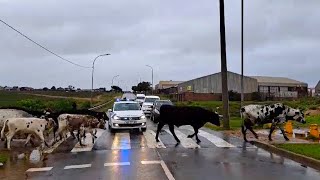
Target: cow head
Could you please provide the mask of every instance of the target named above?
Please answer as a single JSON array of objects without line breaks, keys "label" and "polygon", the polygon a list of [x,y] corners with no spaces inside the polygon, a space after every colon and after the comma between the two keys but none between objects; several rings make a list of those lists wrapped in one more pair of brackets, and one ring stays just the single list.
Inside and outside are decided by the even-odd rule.
[{"label": "cow head", "polygon": [[304,124],[306,123],[306,121],[304,117],[304,113],[300,110],[299,109],[289,108],[288,106],[286,115],[287,119],[293,120]]},{"label": "cow head", "polygon": [[217,126],[220,126],[220,118],[221,116],[216,112],[210,112],[209,121],[211,123]]},{"label": "cow head", "polygon": [[46,130],[49,130],[57,126],[57,125],[53,119],[51,118],[47,118],[46,116],[45,120],[46,118],[47,123],[45,127]]}]

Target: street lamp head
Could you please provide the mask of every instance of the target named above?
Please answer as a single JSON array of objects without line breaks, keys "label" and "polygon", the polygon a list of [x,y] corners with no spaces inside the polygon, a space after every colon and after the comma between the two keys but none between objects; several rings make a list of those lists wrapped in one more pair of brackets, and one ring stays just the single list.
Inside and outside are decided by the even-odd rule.
[{"label": "street lamp head", "polygon": [[103,54],[100,56],[105,56],[112,55],[108,53],[107,54]]}]

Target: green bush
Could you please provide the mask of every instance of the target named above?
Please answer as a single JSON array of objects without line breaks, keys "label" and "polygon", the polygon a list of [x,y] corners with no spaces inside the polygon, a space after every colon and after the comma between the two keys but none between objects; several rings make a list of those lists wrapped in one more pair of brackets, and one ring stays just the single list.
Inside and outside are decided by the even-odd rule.
[{"label": "green bush", "polygon": [[44,101],[43,101],[36,99],[28,99],[24,100],[21,100],[17,102],[17,104],[19,107],[23,107],[28,109],[30,110],[39,111],[44,109],[45,107]]}]

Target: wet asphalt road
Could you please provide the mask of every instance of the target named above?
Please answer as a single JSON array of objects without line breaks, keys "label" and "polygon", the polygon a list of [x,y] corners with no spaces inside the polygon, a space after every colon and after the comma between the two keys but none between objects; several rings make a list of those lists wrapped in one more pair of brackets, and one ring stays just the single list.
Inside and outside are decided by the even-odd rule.
[{"label": "wet asphalt road", "polygon": [[[194,148],[196,145],[192,139],[182,138],[182,143],[177,145],[169,132],[163,131],[160,136],[163,146],[158,148],[154,148],[149,135],[134,131],[122,131],[112,135],[108,130],[103,132],[92,148],[86,152],[72,152],[77,142],[71,138],[61,144],[50,154],[46,156],[44,161],[33,164],[26,160],[13,160],[0,169],[0,179],[70,179],[85,180],[106,179],[110,180],[127,179],[161,180],[164,179],[189,180],[200,179],[204,180],[209,179],[225,180],[237,179],[250,180],[279,179],[283,180],[320,179],[320,172],[308,167],[304,167],[300,164],[265,151],[249,144],[244,144],[241,138],[227,136],[217,132],[202,128],[201,142],[198,148]],[[178,129],[177,135],[179,132],[185,137],[192,132],[191,128],[187,126]],[[152,122],[148,122],[148,129],[155,132],[156,127]],[[29,172],[32,170],[41,170],[41,172]],[[41,169],[29,169],[31,168],[43,168]],[[3,148],[2,142],[0,147]]]}]

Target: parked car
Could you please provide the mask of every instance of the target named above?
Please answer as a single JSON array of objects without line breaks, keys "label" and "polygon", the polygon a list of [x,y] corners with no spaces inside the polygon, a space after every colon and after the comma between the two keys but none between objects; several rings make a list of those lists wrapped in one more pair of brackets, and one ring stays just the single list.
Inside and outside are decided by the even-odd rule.
[{"label": "parked car", "polygon": [[157,123],[158,121],[158,119],[160,115],[160,107],[165,104],[166,105],[173,105],[173,103],[169,100],[156,100],[154,103],[151,113],[151,117],[150,118],[153,122]]},{"label": "parked car", "polygon": [[110,131],[113,132],[118,129],[140,129],[145,132],[147,127],[146,122],[147,118],[146,117],[141,109],[141,107],[138,102],[134,101],[117,101],[119,102],[114,102],[113,109],[109,109],[107,113],[108,117],[109,117],[108,126]]},{"label": "parked car", "polygon": [[137,96],[136,101],[140,103],[139,104],[142,106],[142,105],[145,99],[145,94],[138,94],[137,93],[136,98]]},{"label": "parked car", "polygon": [[153,106],[153,104],[156,100],[160,100],[160,97],[156,96],[146,96],[144,101],[142,105],[142,109],[145,115],[150,117]]}]

